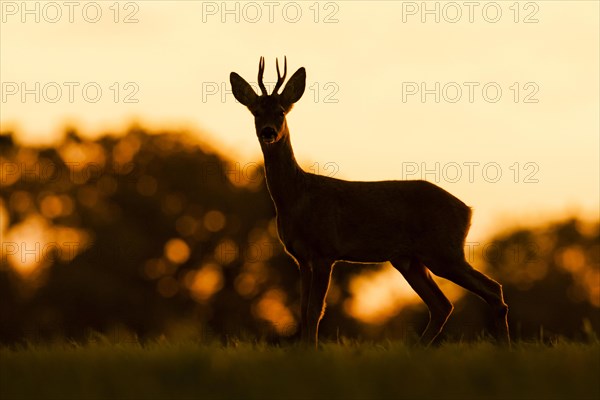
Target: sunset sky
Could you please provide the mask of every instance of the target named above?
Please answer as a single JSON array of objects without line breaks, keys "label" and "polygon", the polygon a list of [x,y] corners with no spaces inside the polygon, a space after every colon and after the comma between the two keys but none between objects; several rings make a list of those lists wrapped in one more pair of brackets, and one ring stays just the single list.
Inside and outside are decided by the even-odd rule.
[{"label": "sunset sky", "polygon": [[73,125],[90,138],[124,129],[134,121],[151,129],[186,129],[242,165],[261,159],[251,115],[230,94],[229,73],[234,70],[255,85],[259,56],[266,57],[266,83],[275,81],[275,57],[288,56],[288,76],[303,65],[307,71],[307,90],[288,118],[296,156],[304,169],[349,180],[415,179],[426,178],[444,187],[475,209],[470,241],[482,240],[509,224],[528,224],[572,214],[598,219],[599,195],[599,3],[595,1],[475,2],[470,7],[463,2],[428,2],[425,11],[422,2],[278,2],[124,1],[74,2],[71,7],[59,2],[23,2],[1,1],[0,67],[2,90],[1,131],[15,131],[19,141],[30,144],[49,144],[61,139],[66,125]]}]

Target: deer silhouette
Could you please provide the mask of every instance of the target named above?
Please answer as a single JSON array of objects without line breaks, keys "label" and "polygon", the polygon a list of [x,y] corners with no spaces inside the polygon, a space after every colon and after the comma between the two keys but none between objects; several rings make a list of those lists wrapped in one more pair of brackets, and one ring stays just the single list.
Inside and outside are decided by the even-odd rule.
[{"label": "deer silhouette", "polygon": [[430,345],[442,330],[453,309],[453,305],[442,292],[432,278],[430,272],[453,282],[478,295],[490,305],[495,323],[495,333],[498,340],[510,344],[507,320],[508,307],[504,301],[501,285],[475,269],[467,262],[464,252],[465,239],[470,227],[472,210],[458,199],[438,186],[422,180],[378,181],[369,182],[347,181],[305,172],[298,164],[294,156],[286,116],[305,91],[306,71],[300,67],[291,77],[282,92],[277,94],[287,75],[287,58],[284,63],[284,72],[281,76],[277,59],[276,64],[278,78],[274,90],[268,94],[263,82],[265,64],[262,56],[259,62],[258,83],[261,93],[260,97],[241,76],[234,72],[229,75],[234,97],[254,115],[256,132],[263,152],[267,186],[276,209],[278,234],[286,251],[298,264],[301,275],[301,336],[303,341],[317,345],[319,323],[324,314],[326,297],[334,264],[338,261],[362,263],[390,262],[403,276],[428,307],[431,318],[420,339],[423,344]]}]

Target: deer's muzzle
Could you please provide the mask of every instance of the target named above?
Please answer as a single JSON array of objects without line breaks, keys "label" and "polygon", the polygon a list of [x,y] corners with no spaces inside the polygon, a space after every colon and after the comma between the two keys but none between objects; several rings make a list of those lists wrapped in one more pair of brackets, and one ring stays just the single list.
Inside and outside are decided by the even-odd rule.
[{"label": "deer's muzzle", "polygon": [[260,132],[259,136],[261,140],[265,143],[269,144],[274,143],[277,137],[277,131],[272,127],[264,127]]}]

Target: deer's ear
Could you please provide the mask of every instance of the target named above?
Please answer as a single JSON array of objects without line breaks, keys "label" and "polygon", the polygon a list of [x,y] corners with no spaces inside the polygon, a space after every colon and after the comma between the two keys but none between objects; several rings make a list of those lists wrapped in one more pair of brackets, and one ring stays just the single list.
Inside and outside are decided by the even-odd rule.
[{"label": "deer's ear", "polygon": [[252,88],[241,76],[234,72],[231,72],[230,77],[230,82],[232,86],[232,91],[235,98],[242,104],[249,107],[253,104],[258,96]]},{"label": "deer's ear", "polygon": [[291,106],[301,98],[305,90],[306,74],[305,68],[301,67],[295,72],[289,80],[280,96],[282,105],[286,108]]}]

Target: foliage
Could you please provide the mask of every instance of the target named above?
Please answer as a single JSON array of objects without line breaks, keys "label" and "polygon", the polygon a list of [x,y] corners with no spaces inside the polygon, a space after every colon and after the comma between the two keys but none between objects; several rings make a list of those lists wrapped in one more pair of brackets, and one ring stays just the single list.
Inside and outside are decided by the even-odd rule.
[{"label": "foliage", "polygon": [[[181,133],[151,133],[136,127],[127,132],[89,140],[70,130],[55,147],[39,148],[14,143],[10,135],[0,135],[0,225],[2,252],[0,263],[0,342],[13,343],[28,339],[36,341],[58,338],[84,339],[92,330],[119,337],[144,338],[160,337],[194,338],[242,336],[276,341],[296,333],[299,307],[299,273],[277,239],[273,208],[262,177],[262,165],[255,163],[242,165]],[[491,239],[493,248],[473,263],[502,282],[511,311],[510,322],[515,337],[526,339],[559,335],[589,342],[600,329],[600,232],[598,223],[587,224],[573,219],[538,228],[517,230]],[[428,313],[422,304],[398,308],[397,315],[378,324],[366,324],[355,317],[348,309],[352,280],[362,271],[374,272],[379,266],[337,265],[321,332],[323,338],[360,337],[375,340],[409,338],[424,327]],[[478,338],[488,322],[486,305],[472,295],[461,297],[448,326],[446,339]]]}]

